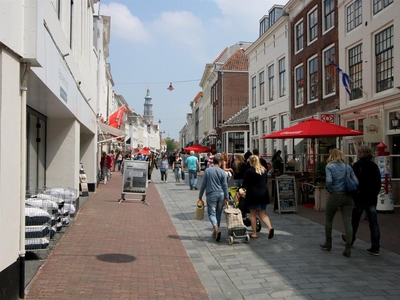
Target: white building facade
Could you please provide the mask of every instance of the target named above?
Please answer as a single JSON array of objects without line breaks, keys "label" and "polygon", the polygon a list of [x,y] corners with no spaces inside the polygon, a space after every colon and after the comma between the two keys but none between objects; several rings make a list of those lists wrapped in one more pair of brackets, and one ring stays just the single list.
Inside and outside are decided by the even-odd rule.
[{"label": "white building facade", "polygon": [[266,156],[272,156],[277,150],[281,150],[285,153],[292,153],[292,148],[290,143],[286,140],[280,140],[260,139],[262,136],[284,128],[291,125],[289,116],[290,112],[289,93],[290,87],[288,78],[290,62],[289,47],[289,20],[288,16],[283,14],[283,6],[275,5],[269,10],[269,14],[263,17],[260,21],[260,36],[250,47],[246,49],[246,54],[249,59],[249,109],[250,149],[259,149],[260,154]]},{"label": "white building facade", "polygon": [[0,187],[3,196],[0,200],[0,299],[16,299],[23,297],[24,281],[20,276],[23,272],[25,249],[25,198],[27,192],[34,193],[49,187],[73,188],[78,196],[80,167],[82,162],[90,186],[94,189],[98,167],[97,156],[97,122],[101,100],[107,91],[105,62],[108,50],[103,48],[104,42],[98,42],[93,34],[95,23],[93,17],[96,0],[75,2],[42,0],[16,0],[12,1],[0,1],[0,10],[2,14],[0,21],[0,123]]}]

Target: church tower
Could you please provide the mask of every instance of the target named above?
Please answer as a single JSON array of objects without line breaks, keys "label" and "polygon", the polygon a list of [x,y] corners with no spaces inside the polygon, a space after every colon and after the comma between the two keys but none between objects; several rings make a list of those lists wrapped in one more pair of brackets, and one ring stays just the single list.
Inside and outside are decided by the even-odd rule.
[{"label": "church tower", "polygon": [[150,95],[150,90],[151,89],[147,88],[147,93],[145,97],[144,110],[144,116],[143,114],[144,119],[148,121],[152,126],[153,124],[153,113],[152,106],[153,106],[151,102],[152,98]]}]

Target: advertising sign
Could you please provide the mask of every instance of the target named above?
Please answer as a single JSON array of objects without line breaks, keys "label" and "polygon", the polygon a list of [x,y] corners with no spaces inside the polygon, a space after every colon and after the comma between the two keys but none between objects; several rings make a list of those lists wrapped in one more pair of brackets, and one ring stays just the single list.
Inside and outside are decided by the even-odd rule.
[{"label": "advertising sign", "polygon": [[124,169],[122,185],[122,194],[138,194],[145,195],[148,184],[148,161],[132,160],[125,160],[124,163]]}]

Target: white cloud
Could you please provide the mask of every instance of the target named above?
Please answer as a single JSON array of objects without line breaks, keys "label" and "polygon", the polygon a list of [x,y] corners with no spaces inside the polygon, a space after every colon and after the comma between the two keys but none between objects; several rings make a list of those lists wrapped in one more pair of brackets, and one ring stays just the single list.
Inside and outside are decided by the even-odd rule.
[{"label": "white cloud", "polygon": [[278,4],[283,5],[287,3],[287,0],[218,0],[214,0],[219,9],[221,13],[221,17],[220,17],[214,21],[226,30],[232,30],[232,28],[243,29],[247,31],[251,31],[258,32],[258,28],[257,25],[259,21],[264,15],[268,15],[268,11],[272,8],[274,4]]},{"label": "white cloud", "polygon": [[108,4],[101,4],[101,9],[100,14],[103,15],[111,16],[111,29],[112,35],[119,37],[119,38],[135,42],[147,42],[152,40],[151,36],[141,21],[138,17],[133,16],[128,7],[118,3],[112,2]]},{"label": "white cloud", "polygon": [[204,56],[200,53],[205,53],[202,49],[205,43],[206,37],[203,23],[201,19],[195,16],[192,12],[182,11],[177,11],[173,12],[163,12],[160,17],[152,23],[152,30],[153,32],[161,35],[163,39],[167,39],[178,49],[185,49],[191,53],[193,57],[204,59]]}]

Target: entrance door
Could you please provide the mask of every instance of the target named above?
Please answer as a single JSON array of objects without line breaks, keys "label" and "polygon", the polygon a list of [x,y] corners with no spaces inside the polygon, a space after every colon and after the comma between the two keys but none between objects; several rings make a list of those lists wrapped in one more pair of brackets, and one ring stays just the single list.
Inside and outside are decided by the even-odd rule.
[{"label": "entrance door", "polygon": [[27,153],[26,190],[32,193],[35,193],[44,188],[46,184],[46,131],[47,118],[34,110],[27,108]]}]

